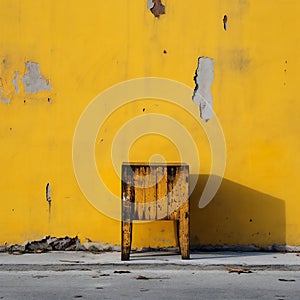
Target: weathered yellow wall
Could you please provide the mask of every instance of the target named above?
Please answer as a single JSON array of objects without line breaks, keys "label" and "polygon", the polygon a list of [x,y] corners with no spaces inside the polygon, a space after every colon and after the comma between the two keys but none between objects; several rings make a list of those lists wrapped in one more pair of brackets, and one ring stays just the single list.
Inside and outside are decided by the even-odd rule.
[{"label": "weathered yellow wall", "polygon": [[[300,213],[298,173],[300,165],[299,149],[300,145],[299,103],[296,92],[299,84],[299,18],[300,4],[298,0],[256,1],[244,0],[178,1],[165,0],[166,14],[157,19],[148,9],[146,0],[77,1],[59,0],[2,0],[0,14],[1,33],[0,56],[1,98],[10,99],[10,104],[0,101],[0,164],[1,170],[0,193],[0,244],[21,242],[40,238],[48,234],[57,236],[76,235],[83,241],[87,236],[90,240],[120,244],[120,222],[104,215],[91,205],[81,191],[74,175],[72,159],[72,142],[77,123],[86,106],[102,91],[122,81],[142,77],[159,77],[172,79],[194,88],[194,76],[199,56],[213,57],[215,64],[215,76],[212,90],[215,111],[223,128],[227,149],[227,166],[223,182],[214,200],[203,209],[198,209],[198,202],[210,169],[211,160],[209,144],[201,127],[177,106],[169,105],[157,99],[137,99],[108,116],[98,135],[95,150],[98,170],[114,194],[120,195],[120,181],[112,168],[110,151],[112,141],[118,129],[132,117],[152,113],[160,113],[178,120],[190,133],[198,148],[201,159],[198,184],[191,197],[191,245],[255,245],[264,247],[275,244],[300,245]],[[129,156],[131,160],[148,160],[154,154],[160,154],[168,161],[178,161],[178,147],[169,138],[150,133],[133,143]],[[134,247],[169,246],[175,243],[173,222],[156,222],[152,224],[139,224],[134,227]],[[26,72],[24,64],[28,61],[39,63],[42,76],[50,81],[51,90],[30,94],[26,93],[21,78]],[[48,181],[51,185],[52,206],[50,212],[45,194],[45,188]],[[12,81],[17,70],[19,93],[15,91]],[[228,29],[224,31],[222,20],[225,13],[228,17]],[[198,107],[194,104],[194,111],[198,113]],[[102,191],[105,198],[108,192]]]}]

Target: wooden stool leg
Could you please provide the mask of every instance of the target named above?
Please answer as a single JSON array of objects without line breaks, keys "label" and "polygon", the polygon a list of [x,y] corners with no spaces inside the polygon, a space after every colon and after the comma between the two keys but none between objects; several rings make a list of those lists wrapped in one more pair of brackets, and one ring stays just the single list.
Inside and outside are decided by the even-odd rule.
[{"label": "wooden stool leg", "polygon": [[190,244],[189,237],[189,202],[188,200],[180,207],[179,226],[179,234],[180,248],[182,259],[189,259],[190,257],[190,253],[189,248]]},{"label": "wooden stool leg", "polygon": [[122,214],[121,237],[121,261],[125,261],[130,259],[130,255],[132,238],[132,226],[133,214],[134,202],[134,198],[132,194],[132,185],[130,182],[128,183],[123,182],[122,187]]},{"label": "wooden stool leg", "polygon": [[131,245],[132,237],[132,222],[123,221],[122,224],[122,237],[121,256],[121,260],[124,261],[128,261],[130,258]]},{"label": "wooden stool leg", "polygon": [[176,239],[177,237],[177,243],[179,250],[180,254],[181,253],[180,238],[180,223],[179,219],[177,220],[175,220],[176,230],[176,235],[177,233]]}]

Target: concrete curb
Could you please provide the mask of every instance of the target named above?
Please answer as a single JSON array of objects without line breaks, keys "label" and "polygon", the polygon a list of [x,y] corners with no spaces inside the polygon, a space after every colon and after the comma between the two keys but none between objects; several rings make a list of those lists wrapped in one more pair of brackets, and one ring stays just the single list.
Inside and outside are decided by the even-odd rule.
[{"label": "concrete curb", "polygon": [[60,252],[51,252],[35,254],[12,255],[5,253],[0,253],[0,271],[28,271],[30,270],[43,271],[47,270],[52,271],[66,271],[77,270],[86,271],[90,270],[129,269],[157,269],[204,270],[214,270],[227,271],[226,267],[245,269],[249,269],[252,271],[273,271],[277,270],[284,271],[300,271],[300,256],[294,253],[289,253],[285,254],[279,253],[251,252],[205,252],[191,253],[191,260],[182,260],[179,254],[167,252],[132,253],[130,261],[120,261],[120,252],[106,252],[95,254],[88,252],[82,252],[62,251]]}]

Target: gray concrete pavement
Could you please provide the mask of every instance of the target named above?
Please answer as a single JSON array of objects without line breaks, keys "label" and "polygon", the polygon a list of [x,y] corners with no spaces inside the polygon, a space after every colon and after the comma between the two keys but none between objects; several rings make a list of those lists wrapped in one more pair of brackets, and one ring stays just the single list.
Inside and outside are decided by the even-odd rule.
[{"label": "gray concrete pavement", "polygon": [[[110,269],[109,270],[71,271],[58,272],[54,271],[0,271],[0,299],[11,300],[44,300],[91,299],[179,299],[231,299],[272,299],[277,300],[300,299],[300,273],[293,271],[259,271],[247,274],[230,273],[226,271],[172,270],[131,270],[130,273],[119,274]],[[136,279],[143,275],[144,279]]]},{"label": "gray concrete pavement", "polygon": [[[174,252],[154,252],[132,253],[130,262],[121,262],[120,257],[120,252],[107,252],[96,254],[88,252],[71,252],[56,252],[16,255],[5,253],[0,253],[0,299],[10,300],[91,299],[217,299],[272,299],[277,300],[300,299],[300,257],[295,253],[247,252],[192,252],[190,260],[181,260],[180,255]],[[226,267],[233,267],[250,270],[250,273],[230,273]]]}]

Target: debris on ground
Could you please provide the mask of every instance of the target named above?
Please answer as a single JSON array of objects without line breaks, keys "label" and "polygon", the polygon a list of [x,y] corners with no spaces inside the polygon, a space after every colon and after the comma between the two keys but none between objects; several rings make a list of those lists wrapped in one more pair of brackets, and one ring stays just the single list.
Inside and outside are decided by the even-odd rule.
[{"label": "debris on ground", "polygon": [[137,280],[142,280],[157,279],[161,280],[164,279],[170,279],[170,277],[148,277],[141,275],[139,275],[135,277]]},{"label": "debris on ground", "polygon": [[95,253],[97,253],[105,251],[113,251],[114,249],[111,245],[107,244],[92,242],[86,242],[83,246],[89,251]]},{"label": "debris on ground", "polygon": [[135,279],[140,280],[149,280],[149,278],[145,276],[139,275],[135,277],[137,278]]},{"label": "debris on ground", "polygon": [[300,253],[298,253],[295,255],[300,257]]},{"label": "debris on ground", "polygon": [[59,260],[60,262],[71,263],[79,264],[80,263],[84,263],[84,261],[74,260]]},{"label": "debris on ground", "polygon": [[294,282],[297,280],[293,279],[286,279],[280,278],[277,280],[285,282]]},{"label": "debris on ground", "polygon": [[2,252],[8,252],[10,254],[19,255],[24,253],[25,251],[25,246],[23,245],[13,244],[15,245],[12,245],[8,247],[6,245],[6,249]]},{"label": "debris on ground", "polygon": [[25,246],[25,251],[27,252],[31,252],[40,253],[50,251],[72,251],[80,249],[82,247],[79,240],[77,236],[73,238],[66,236],[62,238],[58,238],[48,236],[38,241],[28,242]]},{"label": "debris on ground", "polygon": [[230,273],[239,273],[237,274],[246,273],[252,273],[252,271],[248,269],[242,269],[238,268],[226,267],[226,268],[229,272]]},{"label": "debris on ground", "polygon": [[50,277],[47,275],[33,275],[32,278],[40,279]]},{"label": "debris on ground", "polygon": [[126,270],[117,270],[115,271],[114,272],[114,273],[119,274],[132,273],[130,271]]},{"label": "debris on ground", "polygon": [[97,253],[109,251],[116,251],[120,250],[120,246],[113,246],[108,244],[93,242],[89,239],[85,239],[88,241],[82,245],[77,236],[73,237],[66,236],[58,238],[49,236],[42,238],[42,239],[25,243],[23,245],[17,244],[10,245],[6,244],[4,246],[0,246],[0,252],[6,252],[10,254],[17,255],[28,253],[42,253],[50,251],[88,251],[93,253]]}]

